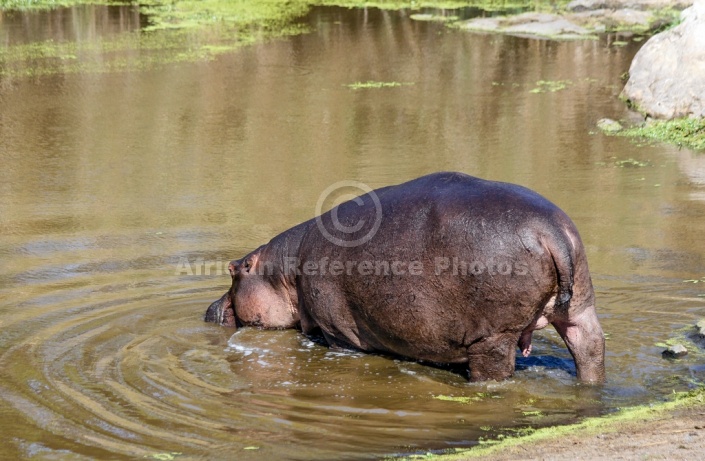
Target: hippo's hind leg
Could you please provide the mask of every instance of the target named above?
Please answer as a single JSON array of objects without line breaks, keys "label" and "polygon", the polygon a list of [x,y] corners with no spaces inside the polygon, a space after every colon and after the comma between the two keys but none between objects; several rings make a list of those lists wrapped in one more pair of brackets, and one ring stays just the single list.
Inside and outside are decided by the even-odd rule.
[{"label": "hippo's hind leg", "polygon": [[604,357],[605,353],[605,344],[603,332],[598,320],[594,307],[590,307],[575,315],[571,315],[566,319],[555,320],[551,322],[566,344],[575,361],[577,376],[580,381],[592,383],[602,383],[605,379]]},{"label": "hippo's hind leg", "polygon": [[513,375],[515,367],[516,347],[519,337],[519,333],[510,333],[504,332],[484,338],[470,345],[468,349],[470,380],[474,382],[478,381],[493,380],[501,381],[508,378]]}]

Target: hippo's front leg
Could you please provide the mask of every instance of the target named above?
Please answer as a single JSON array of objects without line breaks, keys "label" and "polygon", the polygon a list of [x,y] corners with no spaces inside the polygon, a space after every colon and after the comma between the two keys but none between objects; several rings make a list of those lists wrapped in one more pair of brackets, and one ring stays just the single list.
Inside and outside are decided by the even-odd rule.
[{"label": "hippo's front leg", "polygon": [[470,380],[474,382],[489,380],[495,380],[500,381],[510,377],[514,374],[516,353],[516,346],[519,338],[519,334],[509,333],[500,333],[480,340],[472,344],[468,349]]}]

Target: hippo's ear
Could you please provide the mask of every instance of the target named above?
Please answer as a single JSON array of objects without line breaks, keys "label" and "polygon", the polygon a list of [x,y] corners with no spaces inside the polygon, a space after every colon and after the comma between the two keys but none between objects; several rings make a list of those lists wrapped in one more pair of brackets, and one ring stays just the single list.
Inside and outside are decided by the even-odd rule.
[{"label": "hippo's ear", "polygon": [[254,252],[241,259],[231,261],[228,268],[230,273],[233,278],[235,278],[244,274],[248,274],[255,271],[258,260],[258,252]]},{"label": "hippo's ear", "polygon": [[246,258],[242,265],[242,270],[245,272],[249,273],[253,265],[252,259],[250,258]]},{"label": "hippo's ear", "polygon": [[242,263],[241,270],[246,273],[249,273],[255,269],[258,259],[258,253],[253,253],[255,254],[251,254],[244,258]]}]

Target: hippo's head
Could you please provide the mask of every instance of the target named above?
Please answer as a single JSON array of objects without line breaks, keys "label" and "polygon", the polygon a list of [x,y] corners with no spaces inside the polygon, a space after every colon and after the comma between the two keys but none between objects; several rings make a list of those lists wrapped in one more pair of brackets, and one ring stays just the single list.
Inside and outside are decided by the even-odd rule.
[{"label": "hippo's head", "polygon": [[292,299],[292,288],[288,286],[287,282],[280,272],[274,270],[272,264],[265,263],[266,246],[263,246],[241,259],[233,261],[229,264],[229,271],[232,278],[232,287],[221,298],[210,305],[205,315],[205,321],[232,327],[247,325],[265,328],[281,329],[294,327],[299,321],[298,309],[295,303],[295,291]]}]

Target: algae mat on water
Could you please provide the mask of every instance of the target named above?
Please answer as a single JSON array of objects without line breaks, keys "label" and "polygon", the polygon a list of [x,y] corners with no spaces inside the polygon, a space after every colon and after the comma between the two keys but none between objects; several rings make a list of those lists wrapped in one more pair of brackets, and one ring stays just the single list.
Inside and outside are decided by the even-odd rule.
[{"label": "algae mat on water", "polygon": [[[208,60],[219,54],[231,52],[241,46],[305,32],[306,28],[295,23],[295,19],[304,15],[309,9],[305,2],[278,0],[254,0],[235,2],[206,0],[202,1],[177,1],[170,3],[161,3],[147,0],[138,4],[112,2],[101,0],[61,0],[55,1],[0,0],[0,8],[4,10],[38,10],[83,4],[83,8],[95,8],[79,16],[84,21],[98,24],[109,16],[106,6],[121,7],[147,18],[149,25],[122,31],[117,34],[97,35],[90,40],[65,40],[70,33],[57,34],[63,39],[52,39],[16,44],[0,48],[0,76],[20,78],[65,73],[92,73],[147,69],[170,63]],[[71,27],[84,27],[71,22]],[[7,15],[22,14],[10,11]]]}]

